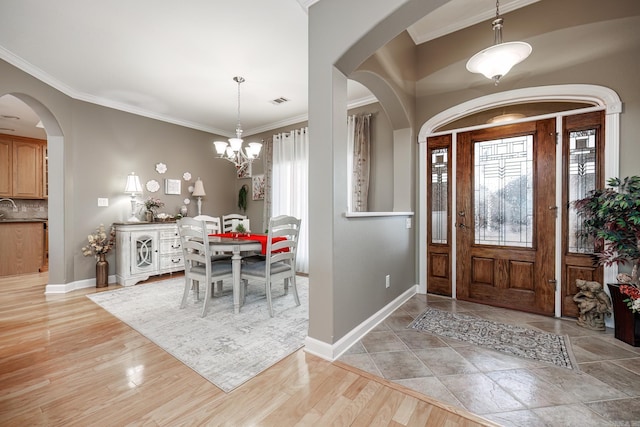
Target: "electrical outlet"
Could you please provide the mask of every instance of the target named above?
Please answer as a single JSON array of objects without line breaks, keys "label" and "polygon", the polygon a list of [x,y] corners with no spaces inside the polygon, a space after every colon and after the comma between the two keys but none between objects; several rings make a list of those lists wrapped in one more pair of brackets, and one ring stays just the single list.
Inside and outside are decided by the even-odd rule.
[{"label": "electrical outlet", "polygon": [[386,275],[385,280],[385,287],[388,288],[390,287],[390,275]]},{"label": "electrical outlet", "polygon": [[406,218],[406,228],[409,229],[412,227],[412,222],[411,218]]},{"label": "electrical outlet", "polygon": [[108,200],[108,198],[98,198],[98,207],[107,207],[109,205]]}]

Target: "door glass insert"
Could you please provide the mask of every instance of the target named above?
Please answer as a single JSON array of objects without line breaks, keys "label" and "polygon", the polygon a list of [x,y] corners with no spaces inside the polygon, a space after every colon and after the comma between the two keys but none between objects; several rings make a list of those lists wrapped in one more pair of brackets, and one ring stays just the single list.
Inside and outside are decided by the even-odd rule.
[{"label": "door glass insert", "polygon": [[448,205],[448,148],[442,148],[431,150],[431,243],[447,244]]},{"label": "door glass insert", "polygon": [[[573,201],[581,199],[587,196],[589,192],[596,188],[596,129],[587,129],[589,130],[574,131],[569,133],[569,165],[568,200]],[[569,233],[567,233],[568,243],[568,251],[574,253],[584,253],[589,254],[594,252],[594,245],[593,238],[582,236],[582,220],[578,215],[572,203],[569,203],[568,222]]]},{"label": "door glass insert", "polygon": [[153,262],[153,238],[145,236],[144,237],[140,237],[135,241],[136,247],[136,266],[139,268],[143,268],[147,267],[152,266]]},{"label": "door glass insert", "polygon": [[533,135],[524,135],[515,137],[478,142],[474,146],[474,200],[475,244],[502,246],[533,247]]}]

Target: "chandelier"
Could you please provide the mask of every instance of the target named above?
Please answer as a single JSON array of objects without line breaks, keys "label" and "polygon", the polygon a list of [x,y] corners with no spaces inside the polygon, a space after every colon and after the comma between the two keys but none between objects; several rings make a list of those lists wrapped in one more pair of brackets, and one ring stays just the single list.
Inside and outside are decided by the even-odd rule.
[{"label": "chandelier", "polygon": [[233,79],[238,85],[238,99],[236,138],[229,138],[228,142],[224,141],[214,141],[215,149],[219,158],[227,160],[235,164],[236,168],[239,169],[258,158],[261,150],[262,144],[257,142],[248,143],[246,147],[243,148],[242,130],[240,120],[240,84],[246,80],[242,77],[234,77]]},{"label": "chandelier", "polygon": [[493,80],[496,86],[503,76],[507,74],[512,67],[527,58],[532,53],[532,48],[528,43],[522,42],[512,42],[502,43],[502,36],[503,19],[499,13],[499,0],[496,3],[496,18],[492,21],[492,25],[494,32],[494,45],[479,52],[469,59],[466,65],[467,70],[473,73],[481,73],[486,77]]}]

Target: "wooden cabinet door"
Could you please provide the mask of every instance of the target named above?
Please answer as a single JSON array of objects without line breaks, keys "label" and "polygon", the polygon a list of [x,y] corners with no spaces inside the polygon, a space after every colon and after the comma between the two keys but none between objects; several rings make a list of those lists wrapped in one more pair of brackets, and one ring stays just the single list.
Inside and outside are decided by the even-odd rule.
[{"label": "wooden cabinet door", "polygon": [[18,198],[42,198],[42,186],[43,180],[42,175],[43,171],[42,158],[42,144],[38,142],[32,142],[17,140],[13,140],[13,161],[14,165],[13,174],[13,197]]},{"label": "wooden cabinet door", "polygon": [[11,139],[0,137],[0,197],[8,197],[12,196],[12,143]]}]

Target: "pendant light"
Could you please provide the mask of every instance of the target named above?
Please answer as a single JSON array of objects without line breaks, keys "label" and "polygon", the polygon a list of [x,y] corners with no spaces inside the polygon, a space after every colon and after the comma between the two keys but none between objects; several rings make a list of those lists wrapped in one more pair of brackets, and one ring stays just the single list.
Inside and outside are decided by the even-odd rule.
[{"label": "pendant light", "polygon": [[528,43],[522,42],[502,42],[502,29],[504,21],[499,12],[499,0],[496,3],[496,18],[492,21],[492,25],[494,32],[494,45],[479,52],[469,59],[466,65],[467,70],[473,73],[481,73],[486,77],[493,80],[496,86],[502,77],[508,73],[512,67],[527,58],[532,53],[532,48]]}]

